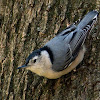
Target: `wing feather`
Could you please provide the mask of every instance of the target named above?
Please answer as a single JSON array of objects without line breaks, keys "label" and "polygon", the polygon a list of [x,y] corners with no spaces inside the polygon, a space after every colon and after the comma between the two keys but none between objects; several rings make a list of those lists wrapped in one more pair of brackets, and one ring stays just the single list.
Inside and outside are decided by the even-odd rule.
[{"label": "wing feather", "polygon": [[58,71],[58,72],[63,70],[68,67],[70,63],[71,63],[75,60],[78,55],[79,52],[82,47],[87,35],[88,35],[93,27],[93,26],[97,19],[97,12],[95,11],[91,11],[93,12],[88,13],[77,26],[74,24],[73,24],[60,33],[53,39],[48,43],[47,44],[51,49],[53,52],[54,58],[54,62],[52,66],[52,68],[54,71]]}]

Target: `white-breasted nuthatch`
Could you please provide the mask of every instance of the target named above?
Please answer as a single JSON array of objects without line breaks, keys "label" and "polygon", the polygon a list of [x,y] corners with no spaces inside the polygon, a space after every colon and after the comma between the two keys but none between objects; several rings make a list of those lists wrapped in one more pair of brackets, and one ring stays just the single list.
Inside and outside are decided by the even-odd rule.
[{"label": "white-breasted nuthatch", "polygon": [[66,28],[65,30],[60,33],[55,37],[45,44],[44,47],[41,48],[32,52],[26,60],[26,61],[25,65],[17,68],[25,68],[32,71],[33,72],[41,76],[47,77],[47,78],[51,79],[55,79],[61,77],[61,76],[66,74],[72,71],[83,59],[85,51],[84,42],[87,36],[90,32],[94,25],[97,20],[98,12],[96,11],[91,11],[80,21],[78,25],[76,24],[75,23]]}]

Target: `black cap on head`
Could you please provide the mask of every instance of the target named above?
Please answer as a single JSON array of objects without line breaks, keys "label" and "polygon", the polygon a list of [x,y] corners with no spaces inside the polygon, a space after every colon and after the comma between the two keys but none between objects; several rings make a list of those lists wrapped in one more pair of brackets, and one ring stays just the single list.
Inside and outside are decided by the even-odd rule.
[{"label": "black cap on head", "polygon": [[25,64],[26,66],[29,62],[29,60],[36,56],[38,56],[42,53],[41,52],[38,48],[38,50],[34,50],[28,57],[26,60],[26,64]]}]

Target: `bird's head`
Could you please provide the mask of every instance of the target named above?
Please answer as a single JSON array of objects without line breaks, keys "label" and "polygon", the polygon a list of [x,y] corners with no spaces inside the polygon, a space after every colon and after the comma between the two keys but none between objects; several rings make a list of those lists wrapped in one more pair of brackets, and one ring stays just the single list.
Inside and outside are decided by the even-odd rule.
[{"label": "bird's head", "polygon": [[45,66],[51,66],[51,64],[48,52],[45,50],[38,49],[38,50],[33,51],[28,57],[26,60],[25,64],[22,66],[17,68],[20,69],[21,68],[25,68],[32,71],[33,72],[38,74],[39,72],[40,74],[40,70],[41,72],[44,67],[45,69]]}]

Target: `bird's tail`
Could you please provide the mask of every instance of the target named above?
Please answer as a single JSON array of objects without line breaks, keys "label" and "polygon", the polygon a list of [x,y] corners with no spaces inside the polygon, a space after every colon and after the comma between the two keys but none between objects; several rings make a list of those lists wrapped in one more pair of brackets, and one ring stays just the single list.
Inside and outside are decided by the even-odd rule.
[{"label": "bird's tail", "polygon": [[73,54],[77,53],[77,51],[81,49],[79,48],[84,44],[86,37],[88,34],[88,32],[89,34],[97,20],[98,12],[96,11],[92,11],[87,14],[86,15],[80,22],[77,26],[76,32],[72,32],[71,36],[72,36],[70,43],[71,47],[73,51]]},{"label": "bird's tail", "polygon": [[78,29],[83,29],[88,25],[89,26],[93,26],[97,20],[98,12],[96,11],[90,11],[90,12],[85,15],[85,16],[80,22],[77,26]]}]

